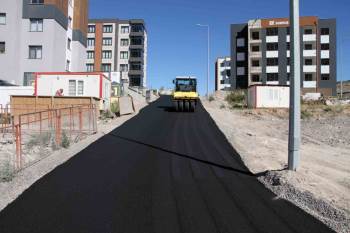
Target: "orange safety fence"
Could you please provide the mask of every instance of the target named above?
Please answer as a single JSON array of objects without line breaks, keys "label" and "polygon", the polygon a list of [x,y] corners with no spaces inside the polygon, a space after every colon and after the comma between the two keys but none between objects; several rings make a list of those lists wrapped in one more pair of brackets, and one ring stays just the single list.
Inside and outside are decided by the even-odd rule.
[{"label": "orange safety fence", "polygon": [[11,148],[16,156],[13,160],[13,165],[17,171],[34,163],[49,155],[54,151],[60,148],[66,148],[70,145],[82,139],[88,135],[93,134],[97,132],[97,109],[95,105],[80,105],[76,106],[54,109],[53,109],[21,114],[17,116],[12,116],[11,124],[4,126],[0,126],[0,135],[9,137],[13,136],[14,147]]}]

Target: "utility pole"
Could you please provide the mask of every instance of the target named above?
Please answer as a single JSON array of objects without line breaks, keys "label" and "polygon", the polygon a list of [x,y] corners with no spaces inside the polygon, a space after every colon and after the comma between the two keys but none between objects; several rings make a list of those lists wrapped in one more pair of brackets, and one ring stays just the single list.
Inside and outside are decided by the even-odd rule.
[{"label": "utility pole", "polygon": [[209,25],[196,24],[198,25],[196,26],[205,27],[207,28],[207,90],[206,94],[208,101],[209,99],[209,84],[210,68],[210,29]]},{"label": "utility pole", "polygon": [[291,71],[290,94],[290,100],[289,123],[289,133],[288,156],[288,169],[291,170],[296,171],[299,165],[300,159],[300,85],[301,67],[300,60],[301,56],[300,49],[300,38],[299,15],[299,0],[290,0],[290,21],[291,43]]}]

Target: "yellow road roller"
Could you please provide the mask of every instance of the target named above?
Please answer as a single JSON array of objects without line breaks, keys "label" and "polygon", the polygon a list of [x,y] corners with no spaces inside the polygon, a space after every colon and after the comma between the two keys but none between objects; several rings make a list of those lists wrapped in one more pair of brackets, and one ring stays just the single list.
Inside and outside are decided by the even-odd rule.
[{"label": "yellow road roller", "polygon": [[177,78],[173,80],[174,85],[173,100],[174,108],[176,112],[194,112],[199,99],[199,96],[197,92],[197,79],[193,77],[189,76],[191,77],[177,77]]}]

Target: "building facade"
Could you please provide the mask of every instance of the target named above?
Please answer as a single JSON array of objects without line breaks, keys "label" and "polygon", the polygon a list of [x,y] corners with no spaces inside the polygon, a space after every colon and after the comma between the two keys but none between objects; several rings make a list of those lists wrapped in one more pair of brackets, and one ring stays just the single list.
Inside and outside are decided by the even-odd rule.
[{"label": "building facade", "polygon": [[230,90],[231,88],[230,78],[231,74],[231,58],[229,57],[222,57],[224,58],[219,58],[216,60],[215,67],[215,90]]},{"label": "building facade", "polygon": [[0,9],[0,79],[5,80],[17,85],[31,85],[34,81],[34,72],[41,72],[85,71],[86,40],[88,17],[88,0],[1,0]]},{"label": "building facade", "polygon": [[[244,24],[231,24],[231,61],[231,81],[233,89],[244,89],[249,86],[257,84],[270,85],[289,85],[290,73],[290,41],[289,18],[273,18],[269,19],[261,19],[251,20]],[[320,19],[317,17],[311,16],[300,18],[301,72],[301,85],[303,93],[312,92],[319,92],[326,96],[336,95],[336,82],[337,78],[336,63],[336,19]]]},{"label": "building facade", "polygon": [[86,71],[89,72],[105,72],[117,74],[118,81],[128,82],[130,86],[146,86],[147,78],[147,33],[144,21],[136,19],[129,20],[109,19],[90,19],[88,27]]}]

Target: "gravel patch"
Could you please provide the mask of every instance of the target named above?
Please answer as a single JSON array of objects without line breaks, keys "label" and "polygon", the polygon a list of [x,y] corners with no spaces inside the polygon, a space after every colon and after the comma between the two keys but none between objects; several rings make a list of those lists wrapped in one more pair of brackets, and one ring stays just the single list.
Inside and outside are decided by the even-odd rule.
[{"label": "gravel patch", "polygon": [[265,175],[258,178],[266,187],[276,194],[278,198],[282,198],[291,202],[311,215],[315,216],[331,228],[337,232],[346,233],[350,232],[350,220],[343,211],[335,208],[327,202],[321,199],[317,199],[311,192],[307,191],[303,191],[299,190],[289,183],[286,177],[291,176],[290,171],[268,171]]}]

